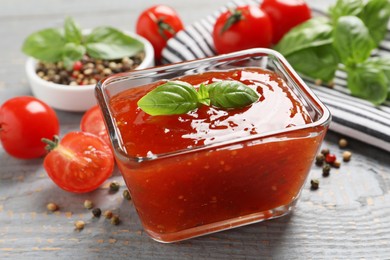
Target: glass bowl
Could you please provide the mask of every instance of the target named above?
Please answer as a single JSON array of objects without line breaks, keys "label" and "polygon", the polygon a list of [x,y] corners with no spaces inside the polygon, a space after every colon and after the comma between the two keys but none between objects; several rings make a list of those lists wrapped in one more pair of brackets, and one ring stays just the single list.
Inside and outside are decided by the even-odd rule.
[{"label": "glass bowl", "polygon": [[[315,156],[327,131],[331,118],[329,111],[314,94],[280,54],[272,50],[259,48],[208,58],[116,75],[108,78],[96,85],[96,95],[103,114],[116,157],[116,161],[131,194],[134,205],[145,230],[154,239],[161,242],[173,242],[253,223],[285,215],[292,211],[306,180]],[[159,153],[150,152],[141,156],[128,149],[133,140],[126,139],[128,135],[122,124],[132,124],[137,137],[149,142],[154,138],[163,138],[158,132],[153,138],[144,136],[137,122],[122,122],[118,115],[119,111],[114,104],[114,100],[120,100],[125,105],[121,108],[127,111],[120,116],[126,118],[128,113],[136,113],[127,104],[146,88],[150,89],[154,82],[175,79],[208,72],[219,73],[236,69],[242,70],[259,68],[271,73],[283,81],[290,92],[310,118],[310,122],[274,129],[268,129],[248,135],[237,135],[222,138],[217,141]],[[273,125],[278,117],[270,106],[266,110],[255,113],[259,121],[267,119],[266,125]],[[127,100],[122,98],[122,93],[130,93]],[[275,101],[275,105],[285,102],[285,98]],[[173,126],[166,124],[167,129]]]}]

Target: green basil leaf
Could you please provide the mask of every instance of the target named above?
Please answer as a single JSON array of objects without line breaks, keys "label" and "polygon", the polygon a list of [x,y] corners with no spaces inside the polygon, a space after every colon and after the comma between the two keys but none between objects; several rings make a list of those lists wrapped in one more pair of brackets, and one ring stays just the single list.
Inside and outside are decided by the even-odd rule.
[{"label": "green basil leaf", "polygon": [[338,67],[340,60],[338,54],[331,44],[320,46],[304,49],[298,52],[297,52],[285,57],[296,71],[305,76],[309,77],[313,79],[319,79],[325,82],[329,82],[334,79],[335,73]]},{"label": "green basil leaf", "polygon": [[389,88],[389,82],[390,82],[383,69],[369,62],[365,62],[352,67],[354,68],[347,67],[347,84],[350,91],[352,95],[365,99],[371,102],[376,105],[382,104],[386,99],[388,94]]},{"label": "green basil leaf", "polygon": [[62,60],[63,51],[66,41],[60,29],[51,28],[38,31],[28,36],[24,42],[22,47],[22,51],[27,55],[31,56],[41,61],[52,62],[56,62]]},{"label": "green basil leaf", "polygon": [[205,105],[210,106],[210,101],[208,89],[208,85],[206,85],[202,83],[200,86],[197,95],[198,93],[198,102]]},{"label": "green basil leaf", "polygon": [[331,43],[332,43],[332,32],[333,28],[330,24],[328,19],[323,17],[319,17],[311,19],[296,27],[289,31],[275,47],[275,49],[281,53],[286,56],[298,51],[312,47],[325,45]]},{"label": "green basil leaf", "polygon": [[388,92],[387,99],[390,99],[390,59],[389,59],[385,57],[371,57],[365,63],[370,65],[368,66],[372,66],[377,67],[377,68],[382,70],[385,74],[389,83],[388,86]]},{"label": "green basil leaf", "polygon": [[347,66],[351,64],[363,62],[370,56],[371,52],[375,47],[375,45],[369,33],[367,28],[364,24],[361,19],[355,16],[344,16],[340,17],[334,28],[333,35],[334,39],[333,44],[340,56],[342,62]]},{"label": "green basil leaf", "polygon": [[339,18],[343,16],[356,16],[361,13],[362,9],[363,11],[364,4],[363,0],[338,0],[335,5],[331,6],[329,9],[329,14],[332,20],[333,24],[336,24]]},{"label": "green basil leaf", "polygon": [[86,45],[87,51],[90,56],[94,58],[111,60],[112,59],[117,59],[132,56],[138,53],[143,50],[143,44],[139,41],[131,37],[116,29],[109,27],[98,27],[91,32],[87,37],[86,41]]},{"label": "green basil leaf", "polygon": [[211,104],[217,107],[224,108],[228,108],[226,109],[233,108],[244,107],[253,103],[259,99],[257,92],[252,89],[244,84],[238,81],[220,81],[207,85],[208,90]]},{"label": "green basil leaf", "polygon": [[73,42],[71,43],[81,44],[82,42],[82,34],[81,30],[71,17],[67,17],[65,20],[64,26],[65,38],[67,42]]},{"label": "green basil leaf", "polygon": [[75,61],[81,60],[85,53],[86,53],[86,49],[84,46],[75,44],[76,43],[67,43],[64,48],[63,55],[63,61],[66,68],[68,69],[72,68],[73,65]]},{"label": "green basil leaf", "polygon": [[390,17],[390,2],[387,0],[371,0],[367,2],[359,16],[367,27],[370,34],[377,47],[382,40],[383,40],[386,35],[387,31],[387,27]]},{"label": "green basil leaf", "polygon": [[171,81],[166,83],[159,86],[151,91],[139,100],[137,104],[143,111],[151,115],[163,115],[184,114],[198,107],[198,94],[194,87],[190,84],[185,82],[179,81]]}]

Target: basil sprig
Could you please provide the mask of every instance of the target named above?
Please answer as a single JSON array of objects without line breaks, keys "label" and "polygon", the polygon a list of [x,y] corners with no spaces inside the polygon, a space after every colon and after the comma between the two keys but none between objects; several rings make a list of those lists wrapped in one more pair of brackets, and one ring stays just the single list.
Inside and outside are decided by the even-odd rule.
[{"label": "basil sprig", "polygon": [[249,105],[257,101],[259,97],[256,91],[255,91],[246,85],[238,81],[229,80],[225,80],[206,85],[205,84],[201,84],[198,91],[189,83],[181,81],[169,81],[157,87],[144,96],[138,101],[137,105],[146,113],[154,116],[159,115],[164,115],[185,114],[197,108],[202,104],[208,106],[212,105],[216,107],[226,109],[241,108]]},{"label": "basil sprig", "polygon": [[300,73],[306,76],[328,82],[333,81],[337,69],[343,69],[348,75],[347,85],[352,95],[371,101],[375,105],[383,104],[390,97],[390,79],[388,62],[377,61],[370,56],[373,50],[378,47],[380,43],[385,37],[390,16],[390,2],[386,0],[338,0],[329,10],[329,17],[313,18],[289,31],[274,48],[282,53],[295,69]]},{"label": "basil sprig", "polygon": [[143,50],[143,44],[137,40],[112,27],[98,27],[94,29],[87,35],[83,35],[82,31],[72,18],[69,17],[65,19],[64,28],[50,28],[41,30],[31,34],[25,40],[22,47],[22,51],[27,55],[44,62],[56,62],[63,61],[66,68],[71,68],[74,62],[80,60],[86,54],[93,58],[109,60],[132,56]]}]

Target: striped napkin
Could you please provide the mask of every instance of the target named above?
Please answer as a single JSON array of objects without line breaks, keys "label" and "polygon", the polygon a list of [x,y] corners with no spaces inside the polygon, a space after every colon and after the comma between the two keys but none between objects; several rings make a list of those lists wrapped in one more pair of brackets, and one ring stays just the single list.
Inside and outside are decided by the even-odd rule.
[{"label": "striped napkin", "polygon": [[[304,79],[307,84],[312,87],[315,93],[329,109],[332,115],[332,122],[330,126],[330,130],[361,141],[388,151],[390,151],[390,101],[386,101],[382,106],[374,106],[369,102],[362,99],[351,96],[346,85],[346,76],[345,72],[337,71],[335,81],[335,86],[331,88],[324,86],[317,86],[311,79]],[[221,12],[225,11],[229,8],[247,4],[253,4],[257,5],[261,2],[257,0],[235,0],[203,19],[188,26],[174,37],[169,40],[162,53],[164,63],[168,64],[208,57],[216,55],[214,47],[213,40],[211,35],[215,21]],[[375,55],[377,55],[390,58],[390,28],[386,37],[379,47]],[[313,15],[325,15],[321,11],[313,10]]]}]

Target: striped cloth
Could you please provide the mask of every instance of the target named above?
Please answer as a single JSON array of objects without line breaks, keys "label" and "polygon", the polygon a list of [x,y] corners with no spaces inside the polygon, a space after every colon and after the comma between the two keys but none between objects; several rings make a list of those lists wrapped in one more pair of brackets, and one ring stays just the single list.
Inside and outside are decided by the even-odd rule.
[{"label": "striped cloth", "polygon": [[[315,93],[329,109],[332,115],[332,122],[329,129],[345,136],[351,137],[361,141],[388,151],[390,151],[390,101],[386,101],[382,106],[374,106],[370,102],[351,96],[346,85],[346,76],[345,72],[337,71],[335,81],[335,86],[331,88],[324,86],[317,86],[311,79],[305,79],[305,82],[312,88]],[[164,63],[168,64],[197,59],[216,55],[211,34],[215,21],[221,12],[225,11],[229,8],[247,4],[253,4],[257,5],[261,2],[257,0],[235,0],[212,14],[199,21],[188,26],[174,37],[169,40],[162,53]],[[381,56],[390,58],[390,28],[386,37],[375,54]],[[325,15],[321,11],[313,10],[313,15]]]}]

